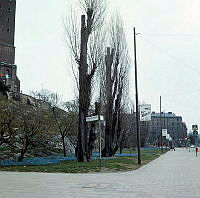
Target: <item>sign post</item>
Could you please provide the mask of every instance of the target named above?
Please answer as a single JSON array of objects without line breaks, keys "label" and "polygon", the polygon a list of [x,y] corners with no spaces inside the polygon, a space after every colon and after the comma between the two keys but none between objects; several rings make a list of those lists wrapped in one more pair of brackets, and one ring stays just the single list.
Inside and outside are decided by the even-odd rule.
[{"label": "sign post", "polygon": [[162,129],[162,137],[166,137],[164,138],[165,140],[165,148],[167,152],[167,129]]},{"label": "sign post", "polygon": [[198,125],[192,125],[192,129],[193,131],[197,131],[198,129]]},{"label": "sign post", "polygon": [[167,135],[167,129],[162,129],[162,136],[167,137],[168,133]]},{"label": "sign post", "polygon": [[105,120],[104,119],[103,116],[99,115],[95,115],[95,116],[86,117],[86,122],[98,121],[99,127],[98,125],[99,131],[99,161],[100,165],[99,163],[100,167],[101,170],[101,121]]},{"label": "sign post", "polygon": [[193,134],[195,139],[195,144],[196,150],[195,148],[196,153],[196,157],[197,157],[198,149],[197,145],[198,147],[198,125],[192,125]]}]

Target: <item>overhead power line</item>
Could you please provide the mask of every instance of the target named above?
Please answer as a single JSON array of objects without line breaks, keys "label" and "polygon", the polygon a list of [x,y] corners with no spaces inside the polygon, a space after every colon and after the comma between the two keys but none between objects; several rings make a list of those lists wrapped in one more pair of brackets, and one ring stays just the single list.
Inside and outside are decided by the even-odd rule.
[{"label": "overhead power line", "polygon": [[139,34],[143,35],[147,36],[145,35],[152,36],[161,36],[176,37],[200,37],[200,34],[177,34],[173,33],[175,34],[171,33],[141,33]]},{"label": "overhead power line", "polygon": [[181,92],[168,94],[164,94],[165,97],[172,97],[182,95],[186,95],[198,92],[200,92],[200,89],[193,89],[195,90],[190,90]]},{"label": "overhead power line", "polygon": [[176,62],[180,63],[185,67],[188,69],[189,69],[195,72],[196,73],[200,74],[200,71],[195,68],[190,66],[184,62],[179,58],[178,58],[175,56],[171,54],[166,50],[158,46],[152,42],[143,37],[140,37],[141,39],[148,43],[152,46],[165,54],[176,61]]}]

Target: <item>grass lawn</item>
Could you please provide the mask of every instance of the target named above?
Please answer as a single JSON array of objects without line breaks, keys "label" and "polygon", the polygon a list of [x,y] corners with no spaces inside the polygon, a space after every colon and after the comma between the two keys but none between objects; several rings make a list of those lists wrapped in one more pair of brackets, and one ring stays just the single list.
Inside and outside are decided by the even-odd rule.
[{"label": "grass lawn", "polygon": [[[57,164],[48,165],[28,166],[18,166],[4,167],[0,166],[0,171],[9,171],[30,172],[45,172],[52,173],[56,172],[69,173],[78,173],[99,172],[110,172],[125,171],[132,170],[136,169],[140,167],[137,163],[137,157],[115,157],[112,159],[102,160],[102,167],[100,170],[99,165],[99,160],[93,160],[90,162],[85,162],[79,163],[75,161],[65,161],[61,163]],[[142,157],[142,165],[146,164],[155,159],[161,155],[161,151],[159,150],[144,150],[146,151],[141,151]],[[164,152],[166,152],[165,149]]]}]

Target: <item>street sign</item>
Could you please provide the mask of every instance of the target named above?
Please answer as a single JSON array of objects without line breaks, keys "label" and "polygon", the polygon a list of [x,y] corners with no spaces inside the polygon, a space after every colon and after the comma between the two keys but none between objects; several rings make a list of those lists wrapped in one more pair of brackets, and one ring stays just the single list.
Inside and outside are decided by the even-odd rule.
[{"label": "street sign", "polygon": [[[103,121],[104,119],[104,117],[99,115],[94,115],[96,116],[92,116],[86,117],[86,122],[99,121],[99,120]],[[99,153],[100,167],[101,170],[101,154],[102,156],[101,151],[102,150],[101,147],[102,147],[101,144],[101,138],[102,140],[101,135],[101,122],[98,123],[99,127]]]},{"label": "street sign", "polygon": [[[86,117],[86,122],[98,121],[99,119],[99,115],[95,115],[95,116]],[[100,120],[104,120],[103,116],[100,116]]]},{"label": "street sign", "polygon": [[166,138],[167,134],[167,129],[162,129],[162,136],[165,136]]},{"label": "street sign", "polygon": [[168,133],[166,136],[166,139],[169,139],[170,137],[170,135]]},{"label": "street sign", "polygon": [[192,125],[192,129],[193,131],[197,131],[198,129],[198,125]]},{"label": "street sign", "polygon": [[149,104],[142,104],[144,105],[140,105],[140,121],[150,121],[151,119],[151,105]]}]

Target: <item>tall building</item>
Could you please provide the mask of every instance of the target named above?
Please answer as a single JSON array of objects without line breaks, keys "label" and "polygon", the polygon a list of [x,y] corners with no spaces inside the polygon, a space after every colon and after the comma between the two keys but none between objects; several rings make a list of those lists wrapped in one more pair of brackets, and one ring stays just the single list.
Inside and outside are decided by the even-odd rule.
[{"label": "tall building", "polygon": [[16,4],[16,0],[0,0],[0,79],[4,84],[8,86],[9,90],[12,92],[19,92],[20,90],[20,82],[17,76],[17,67],[15,64],[15,48],[14,44],[15,30],[15,20]]}]

